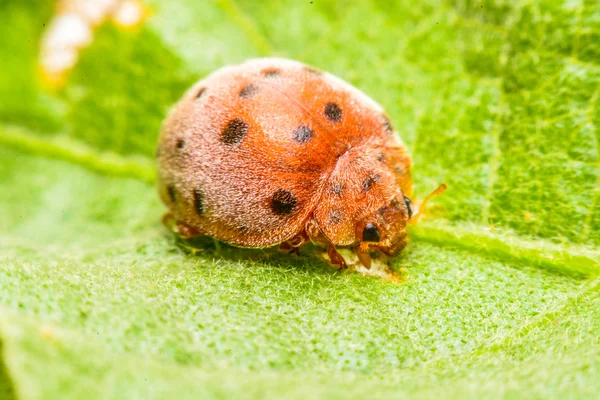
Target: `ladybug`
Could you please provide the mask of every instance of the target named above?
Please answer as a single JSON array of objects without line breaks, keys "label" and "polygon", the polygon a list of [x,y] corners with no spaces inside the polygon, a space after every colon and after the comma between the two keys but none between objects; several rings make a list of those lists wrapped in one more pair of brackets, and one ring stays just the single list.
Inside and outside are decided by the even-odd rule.
[{"label": "ladybug", "polygon": [[163,221],[174,221],[174,230],[184,238],[206,235],[238,247],[263,248],[279,244],[282,251],[295,252],[308,241],[325,247],[332,265],[345,268],[346,262],[336,248],[350,246],[367,269],[371,263],[371,254],[378,251],[390,257],[396,256],[407,244],[407,223],[415,214],[412,203],[411,158],[382,107],[361,91],[339,78],[296,61],[278,58],[260,58],[221,68],[193,85],[172,109],[163,124],[157,150],[158,184],[161,200],[170,208]]}]

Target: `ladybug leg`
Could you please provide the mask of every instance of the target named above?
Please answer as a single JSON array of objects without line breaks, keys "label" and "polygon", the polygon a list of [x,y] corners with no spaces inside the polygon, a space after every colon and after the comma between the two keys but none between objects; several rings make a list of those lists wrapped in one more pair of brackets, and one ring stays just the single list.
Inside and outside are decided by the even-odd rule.
[{"label": "ladybug leg", "polygon": [[198,236],[201,236],[202,234],[198,229],[190,226],[182,222],[178,221],[176,224],[176,228],[175,229],[176,231],[182,238],[187,239]]},{"label": "ladybug leg", "polygon": [[163,215],[162,220],[162,224],[167,228],[171,230],[173,230],[176,223],[175,218],[172,212],[168,211]]},{"label": "ladybug leg", "polygon": [[312,218],[305,224],[305,234],[310,241],[315,244],[323,247],[327,247],[331,245],[330,241],[323,235],[316,222]]},{"label": "ladybug leg", "polygon": [[316,222],[312,218],[305,224],[305,233],[308,239],[314,243],[323,247],[327,247],[327,252],[331,265],[338,269],[344,269],[348,267],[342,255],[338,253],[334,245],[323,235],[318,226]]},{"label": "ladybug leg", "polygon": [[304,231],[291,239],[285,242],[281,243],[279,247],[279,251],[289,254],[295,254],[300,255],[299,249],[302,245],[306,244],[309,240],[308,235]]},{"label": "ladybug leg", "polygon": [[330,261],[331,265],[337,268],[338,269],[343,269],[347,268],[347,265],[342,255],[337,252],[334,245],[330,244],[327,251]]},{"label": "ladybug leg", "polygon": [[278,249],[280,252],[288,254],[292,254],[296,252],[297,248],[294,248],[288,241],[281,243]]},{"label": "ladybug leg", "polygon": [[203,235],[197,228],[194,228],[182,222],[177,221],[173,213],[169,211],[163,215],[162,220],[163,225],[169,229],[179,234],[182,238],[187,239],[193,237]]}]

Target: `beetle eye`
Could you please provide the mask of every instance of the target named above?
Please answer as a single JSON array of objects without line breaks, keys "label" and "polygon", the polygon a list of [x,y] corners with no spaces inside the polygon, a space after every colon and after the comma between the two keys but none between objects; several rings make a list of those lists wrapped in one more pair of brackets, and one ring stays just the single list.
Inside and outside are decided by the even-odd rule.
[{"label": "beetle eye", "polygon": [[368,223],[365,227],[363,231],[363,241],[368,242],[379,242],[380,240],[380,234],[378,229],[372,223]]},{"label": "beetle eye", "polygon": [[413,213],[413,208],[412,201],[406,196],[404,196],[404,200],[406,207],[408,211],[408,215],[409,219],[412,217]]}]

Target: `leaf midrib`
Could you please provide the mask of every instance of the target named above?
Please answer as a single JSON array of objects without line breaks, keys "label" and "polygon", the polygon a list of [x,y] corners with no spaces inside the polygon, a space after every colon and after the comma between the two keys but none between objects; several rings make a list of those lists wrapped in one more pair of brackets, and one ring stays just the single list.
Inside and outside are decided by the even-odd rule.
[{"label": "leaf midrib", "polygon": [[[411,233],[413,239],[446,246],[457,247],[472,253],[481,254],[516,263],[533,265],[555,273],[584,278],[597,275],[600,271],[600,254],[586,248],[582,250],[569,247],[553,249],[544,248],[541,241],[532,240],[522,245],[513,243],[514,239],[509,243],[505,238],[482,235],[478,232],[442,222],[438,224],[430,223],[413,228]],[[106,176],[135,179],[151,185],[155,183],[156,176],[152,160],[146,157],[128,157],[109,152],[99,152],[84,144],[70,139],[64,142],[42,138],[23,128],[9,127],[0,127],[0,144],[25,153],[68,162]]]}]

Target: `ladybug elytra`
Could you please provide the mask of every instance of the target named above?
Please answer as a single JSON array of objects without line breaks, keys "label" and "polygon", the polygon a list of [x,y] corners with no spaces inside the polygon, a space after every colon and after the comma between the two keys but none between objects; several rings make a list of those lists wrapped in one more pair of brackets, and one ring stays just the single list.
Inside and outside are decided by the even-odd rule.
[{"label": "ladybug elytra", "polygon": [[383,109],[365,94],[339,78],[292,60],[263,57],[220,69],[194,85],[170,112],[163,125],[157,152],[160,197],[169,209],[168,217],[174,219],[176,232],[186,238],[205,234],[238,247],[262,248],[279,244],[282,250],[292,252],[309,241],[325,247],[333,265],[343,267],[347,263],[335,248],[352,247],[365,267],[370,267],[371,253],[379,251],[393,258],[407,243],[406,227],[414,212],[412,204],[411,161],[405,146],[399,139]]}]

